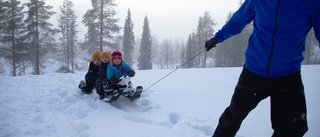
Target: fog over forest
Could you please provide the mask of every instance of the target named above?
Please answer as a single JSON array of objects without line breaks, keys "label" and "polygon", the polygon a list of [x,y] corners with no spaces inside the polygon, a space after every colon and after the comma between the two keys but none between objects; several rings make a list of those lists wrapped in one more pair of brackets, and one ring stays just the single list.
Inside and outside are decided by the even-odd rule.
[{"label": "fog over forest", "polygon": [[[65,72],[75,72],[76,70],[87,69],[87,64],[91,59],[91,55],[95,50],[104,51],[113,51],[118,50],[123,52],[125,61],[135,69],[145,70],[146,69],[171,69],[181,65],[188,61],[188,63],[181,68],[227,67],[238,67],[243,65],[245,57],[244,54],[248,40],[253,28],[251,23],[241,33],[218,45],[214,50],[198,56],[191,60],[190,59],[201,52],[204,48],[204,42],[213,37],[216,32],[223,26],[242,3],[242,0],[228,0],[224,1],[210,0],[197,1],[195,0],[187,1],[179,0],[175,1],[163,0],[147,0],[135,1],[117,0],[105,1],[107,0],[85,1],[59,0],[1,0],[0,20],[1,28],[0,33],[1,37],[0,42],[0,74],[14,76],[18,75],[39,74],[43,74],[47,63],[54,62],[58,65],[56,69]],[[304,64],[320,64],[320,59],[319,43],[315,38],[312,29],[307,38]],[[209,35],[200,33],[210,31]],[[146,58],[150,60],[140,60]]]}]

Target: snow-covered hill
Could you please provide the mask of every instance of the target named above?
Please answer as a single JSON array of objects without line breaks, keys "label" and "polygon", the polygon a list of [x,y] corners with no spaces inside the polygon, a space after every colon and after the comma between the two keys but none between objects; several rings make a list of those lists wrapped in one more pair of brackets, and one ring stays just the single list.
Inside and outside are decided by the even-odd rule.
[{"label": "snow-covered hill", "polygon": [[[14,77],[4,76],[0,76],[0,137],[7,137],[118,137],[207,137],[211,136],[218,122],[219,117],[229,103],[235,86],[242,68],[211,68],[209,69],[180,69],[149,89],[143,93],[141,98],[133,103],[124,98],[120,98],[115,102],[111,104],[100,101],[96,93],[89,95],[81,95],[77,86],[80,80],[83,79],[86,72],[77,72],[73,74],[64,74],[54,73],[43,75],[34,75]],[[302,66],[302,75],[305,87],[307,101],[309,130],[304,137],[313,137],[320,136],[320,120],[318,116],[320,113],[319,104],[320,106],[320,65]],[[273,131],[270,122],[270,112],[269,97],[260,103],[256,109],[252,111],[244,121],[236,137],[266,137],[271,136]],[[147,71],[138,71],[132,81],[135,86],[141,85],[147,88],[173,70],[149,70]]]}]

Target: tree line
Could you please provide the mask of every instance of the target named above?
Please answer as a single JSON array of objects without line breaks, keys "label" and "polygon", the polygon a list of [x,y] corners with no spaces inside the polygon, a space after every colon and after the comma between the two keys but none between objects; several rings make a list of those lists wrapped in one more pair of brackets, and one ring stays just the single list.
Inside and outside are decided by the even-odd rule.
[{"label": "tree line", "polygon": [[[82,22],[87,28],[84,41],[78,41],[79,29],[77,20],[78,16],[75,14],[72,0],[64,0],[57,13],[52,10],[52,6],[46,4],[44,0],[30,0],[26,3],[22,3],[18,0],[0,0],[0,57],[5,58],[7,63],[11,68],[11,73],[13,76],[20,75],[26,75],[26,70],[32,68],[32,74],[41,74],[41,69],[45,67],[43,64],[49,58],[53,56],[59,61],[64,63],[65,72],[74,72],[77,68],[77,63],[76,59],[79,52],[86,51],[89,56],[96,50],[103,51],[110,51],[119,50],[123,52],[125,62],[132,66],[135,65],[141,70],[156,68],[165,69],[172,69],[188,61],[184,68],[226,67],[235,67],[244,65],[244,54],[248,40],[253,28],[252,24],[247,25],[240,35],[235,36],[220,44],[213,50],[200,55],[191,60],[195,55],[203,50],[205,41],[213,37],[215,32],[214,28],[217,24],[211,16],[210,12],[205,11],[204,15],[199,17],[195,31],[191,32],[187,40],[178,40],[166,39],[160,42],[151,35],[148,17],[145,15],[141,37],[136,39],[133,31],[134,23],[132,20],[130,8],[128,10],[123,29],[118,25],[119,19],[115,17],[116,13],[115,8],[116,4],[114,0],[91,0],[91,6],[82,17]],[[307,38],[304,64],[310,64],[319,63],[318,43],[311,29]],[[58,14],[58,28],[54,28],[54,25],[48,21],[54,14]],[[233,13],[229,12],[226,20],[230,19]],[[119,35],[121,30],[123,30],[123,34]]]},{"label": "tree line", "polygon": [[[122,28],[118,26],[119,19],[115,18],[116,12],[114,9],[116,5],[114,0],[91,0],[91,8],[82,16],[82,22],[87,28],[84,42],[79,42],[78,37],[79,28],[78,27],[77,16],[74,11],[74,3],[70,0],[64,0],[61,6],[59,6],[58,19],[58,28],[54,28],[54,25],[49,22],[50,18],[57,13],[52,10],[52,6],[46,4],[45,0],[30,0],[23,4],[18,0],[0,0],[0,43],[1,53],[0,57],[6,59],[7,65],[11,67],[10,71],[13,76],[20,75],[26,75],[28,69],[32,68],[32,74],[40,74],[46,60],[52,56],[56,59],[64,63],[65,72],[74,72],[77,66],[75,60],[79,51],[86,51],[90,56],[96,49],[101,52],[105,50],[109,51],[120,50],[121,43],[123,44],[124,58],[128,64],[133,64],[132,57],[134,41],[133,24],[131,20],[131,14],[129,9],[124,28],[124,35],[120,37],[120,31]],[[141,62],[140,69],[151,69],[149,65],[144,65],[151,54],[145,52],[151,52],[151,37],[147,15],[144,22],[144,29],[141,41],[142,45],[140,50],[146,54],[141,56]]]},{"label": "tree line", "polygon": [[[230,38],[222,43],[218,44],[214,49],[202,55],[197,57],[186,64],[185,68],[195,68],[218,67],[240,67],[244,65],[245,57],[245,51],[247,47],[249,38],[253,31],[253,24],[251,23],[246,26],[241,33],[237,35]],[[203,50],[205,41],[213,37],[214,37],[215,30],[211,27],[216,25],[215,21],[206,10],[203,16],[199,18],[199,22],[196,31],[192,32],[189,36],[185,49],[181,50],[183,56],[181,60],[184,62],[188,59],[190,59],[199,52]],[[320,64],[320,58],[319,43],[316,39],[313,29],[311,29],[306,39],[305,49],[307,50],[303,53],[305,59],[302,64]],[[226,22],[232,17],[233,13],[229,12]],[[242,3],[240,0],[240,7]]]}]

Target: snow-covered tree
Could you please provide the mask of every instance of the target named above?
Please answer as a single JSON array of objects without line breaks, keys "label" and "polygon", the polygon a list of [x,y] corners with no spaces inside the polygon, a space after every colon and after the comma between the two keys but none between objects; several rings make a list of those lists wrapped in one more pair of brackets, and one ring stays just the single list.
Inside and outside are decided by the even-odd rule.
[{"label": "snow-covered tree", "polygon": [[126,20],[125,21],[124,31],[122,43],[123,49],[124,59],[127,64],[132,65],[133,65],[133,54],[134,50],[135,38],[133,30],[134,25],[131,19],[131,14],[130,9],[128,9],[127,16]]},{"label": "snow-covered tree", "polygon": [[149,22],[147,16],[146,16],[144,20],[143,30],[142,35],[140,46],[140,55],[138,59],[138,66],[139,70],[143,70],[152,69],[152,62],[151,53],[152,43],[150,30],[149,26]]},{"label": "snow-covered tree", "polygon": [[63,4],[64,5],[60,6],[60,18],[58,19],[59,23],[59,31],[62,35],[62,37],[60,39],[62,50],[60,57],[64,57],[63,60],[66,64],[67,71],[70,72],[70,67],[69,67],[71,64],[71,72],[75,71],[74,70],[74,59],[76,54],[75,53],[75,46],[77,43],[77,34],[78,32],[77,27],[78,25],[76,21],[77,19],[77,17],[74,12],[73,7],[74,5],[72,1],[68,0],[64,0]]},{"label": "snow-covered tree", "polygon": [[92,6],[92,8],[88,10],[87,11],[83,17],[82,23],[84,23],[84,25],[88,27],[87,33],[85,35],[85,42],[82,47],[82,49],[88,49],[88,53],[91,54],[98,49],[101,53],[103,51],[103,47],[110,47],[109,51],[111,51],[111,49],[118,49],[119,43],[119,35],[120,27],[116,23],[120,20],[113,17],[116,15],[116,11],[114,9],[116,5],[113,0],[91,0]]}]

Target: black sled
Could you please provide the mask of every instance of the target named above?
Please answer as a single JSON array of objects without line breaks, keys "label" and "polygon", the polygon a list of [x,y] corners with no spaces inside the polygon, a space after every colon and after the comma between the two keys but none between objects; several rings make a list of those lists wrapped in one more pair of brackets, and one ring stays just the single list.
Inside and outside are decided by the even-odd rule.
[{"label": "black sled", "polygon": [[140,98],[140,96],[143,90],[143,87],[141,86],[137,86],[137,87],[135,90],[132,86],[132,84],[130,80],[130,77],[124,76],[120,78],[120,82],[115,86],[114,85],[113,89],[107,89],[107,87],[106,85],[102,86],[104,87],[104,98],[100,100],[102,100],[109,103],[115,101],[121,96],[123,96],[129,98],[131,102],[132,102]]}]

